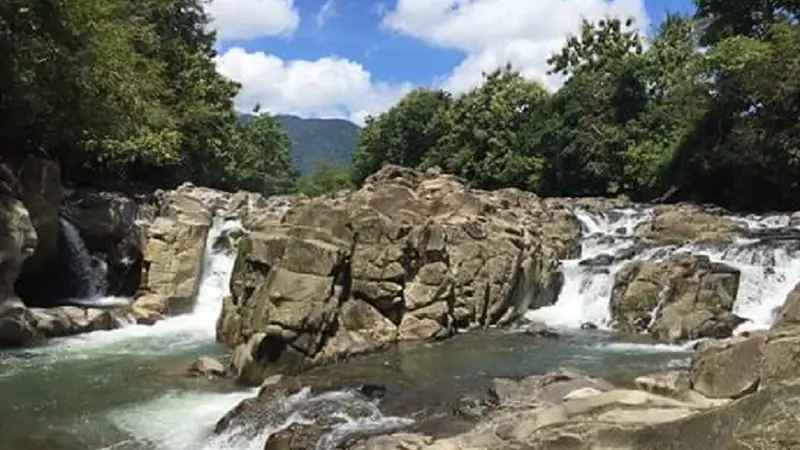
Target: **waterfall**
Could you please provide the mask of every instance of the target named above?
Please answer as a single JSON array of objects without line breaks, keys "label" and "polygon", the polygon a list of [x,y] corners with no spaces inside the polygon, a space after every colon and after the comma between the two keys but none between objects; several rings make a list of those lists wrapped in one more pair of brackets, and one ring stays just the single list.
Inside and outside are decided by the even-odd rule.
[{"label": "waterfall", "polygon": [[526,318],[533,321],[541,321],[553,326],[568,328],[578,328],[584,323],[591,323],[601,328],[608,328],[611,322],[609,303],[615,272],[629,261],[650,256],[650,252],[636,254],[633,247],[635,243],[634,232],[637,225],[653,217],[654,212],[649,208],[626,208],[596,213],[577,208],[574,212],[581,223],[582,233],[580,254],[578,258],[561,261],[560,270],[563,275],[564,283],[555,304],[526,313]]},{"label": "waterfall", "polygon": [[95,299],[103,296],[107,288],[107,264],[103,256],[90,254],[76,226],[64,218],[59,218],[60,226],[67,254],[68,268],[71,278],[70,282],[74,286],[72,295],[80,299]]},{"label": "waterfall", "polygon": [[740,276],[739,286],[733,312],[747,321],[738,328],[737,332],[769,328],[774,321],[787,296],[800,280],[800,237],[796,229],[790,228],[788,216],[783,215],[763,216],[731,217],[742,223],[749,237],[739,239],[726,246],[702,245],[687,245],[675,251],[706,255],[711,261],[724,263],[739,270]]},{"label": "waterfall", "polygon": [[591,212],[576,208],[575,213],[582,225],[581,249],[579,258],[561,261],[560,271],[564,274],[564,284],[555,304],[526,312],[527,319],[565,328],[577,328],[588,321],[603,329],[611,328],[610,299],[616,272],[624,265],[637,260],[662,260],[680,252],[708,256],[712,261],[724,263],[739,270],[741,275],[733,312],[747,321],[736,332],[769,328],[789,293],[800,280],[800,230],[789,227],[790,220],[788,215],[749,216],[728,216],[733,220],[741,224],[746,237],[737,239],[731,243],[688,244],[680,247],[669,246],[641,249],[636,247],[635,226],[654,218],[654,212],[652,208],[638,207],[611,210],[606,212]]}]

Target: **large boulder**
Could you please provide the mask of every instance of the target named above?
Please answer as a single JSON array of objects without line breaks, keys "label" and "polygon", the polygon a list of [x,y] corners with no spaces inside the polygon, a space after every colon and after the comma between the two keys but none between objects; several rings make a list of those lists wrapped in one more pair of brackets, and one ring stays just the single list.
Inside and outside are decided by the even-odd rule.
[{"label": "large boulder", "polygon": [[140,295],[136,306],[162,314],[180,314],[191,310],[198,290],[203,264],[205,246],[212,220],[212,211],[203,200],[185,192],[179,190],[166,193],[161,202],[158,216],[145,228]]},{"label": "large boulder", "polygon": [[767,386],[773,386],[797,378],[800,374],[800,327],[798,327],[798,293],[796,288],[788,296],[776,321],[770,330],[702,346],[693,358],[690,370],[690,379],[694,389],[710,398],[736,398]]},{"label": "large boulder", "polygon": [[552,304],[557,296],[560,281],[557,269],[560,260],[576,254],[580,231],[579,222],[565,205],[545,203],[534,195],[511,189],[489,192],[469,189],[458,179],[432,170],[424,173],[388,165],[369,178],[361,190],[312,199],[298,198],[268,220],[250,220],[251,232],[241,243],[232,281],[232,297],[226,301],[218,325],[218,340],[231,347],[250,347],[255,353],[249,359],[264,364],[290,356],[309,362],[320,362],[375,349],[398,340],[438,339],[451,335],[456,327],[482,327],[513,322],[531,307]]},{"label": "large boulder", "polygon": [[21,201],[11,195],[7,188],[11,183],[7,183],[3,180],[4,189],[0,191],[0,346],[21,344],[36,338],[38,334],[35,328],[32,316],[15,293],[14,285],[22,269],[25,260],[33,255],[37,245],[37,234],[27,210]]},{"label": "large boulder", "polygon": [[715,211],[695,205],[687,204],[679,205],[662,205],[657,207],[655,217],[639,225],[636,230],[637,236],[645,243],[653,245],[680,245],[690,242],[729,242],[742,234],[742,226],[734,220],[723,215],[723,211]]},{"label": "large boulder", "polygon": [[702,338],[727,338],[743,320],[731,313],[737,295],[740,275],[738,270],[720,263],[713,263],[705,256],[685,254],[679,254],[660,261],[633,261],[621,268],[615,276],[610,305],[612,315],[616,328],[628,332],[648,332],[659,340],[672,342]]}]

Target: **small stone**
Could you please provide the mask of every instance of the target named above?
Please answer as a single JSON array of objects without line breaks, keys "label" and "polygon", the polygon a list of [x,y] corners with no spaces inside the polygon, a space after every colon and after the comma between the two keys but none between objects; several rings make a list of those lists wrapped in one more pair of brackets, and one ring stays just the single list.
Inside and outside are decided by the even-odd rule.
[{"label": "small stone", "polygon": [[572,391],[565,395],[563,398],[564,401],[574,400],[586,398],[595,396],[603,393],[604,392],[596,388],[588,387],[584,387]]},{"label": "small stone", "polygon": [[205,356],[200,358],[189,367],[189,373],[196,376],[205,376],[211,378],[225,376],[226,371],[224,365],[219,361],[210,357]]}]

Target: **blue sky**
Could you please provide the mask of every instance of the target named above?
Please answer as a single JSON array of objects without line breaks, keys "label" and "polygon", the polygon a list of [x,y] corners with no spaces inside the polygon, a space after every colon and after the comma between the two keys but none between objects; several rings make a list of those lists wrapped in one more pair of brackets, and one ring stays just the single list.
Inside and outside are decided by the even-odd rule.
[{"label": "blue sky", "polygon": [[693,10],[692,0],[403,0],[381,1],[357,0],[215,0],[209,8],[220,37],[218,66],[221,72],[241,82],[244,87],[236,105],[246,110],[256,103],[273,113],[292,113],[304,116],[345,117],[360,123],[366,115],[382,112],[414,86],[436,86],[460,93],[480,83],[480,72],[510,62],[527,76],[542,81],[555,90],[559,82],[546,76],[544,60],[580,22],[580,18],[598,19],[607,15],[632,16],[645,28],[662,21],[666,12],[689,12]]}]

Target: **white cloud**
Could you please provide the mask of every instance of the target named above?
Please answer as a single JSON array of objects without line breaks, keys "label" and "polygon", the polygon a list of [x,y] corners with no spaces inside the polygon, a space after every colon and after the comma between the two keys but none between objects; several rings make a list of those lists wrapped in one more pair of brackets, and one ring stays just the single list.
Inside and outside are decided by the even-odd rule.
[{"label": "white cloud", "polygon": [[213,0],[206,8],[212,19],[211,27],[217,30],[218,37],[221,41],[240,40],[248,40],[268,36],[289,36],[298,28],[300,21],[300,15],[294,4],[294,0]]},{"label": "white cloud", "polygon": [[528,77],[542,80],[553,89],[561,83],[560,78],[547,76],[546,59],[562,46],[567,35],[578,31],[581,19],[598,20],[606,16],[634,17],[639,27],[644,28],[649,24],[643,0],[398,0],[394,9],[384,16],[383,26],[406,35],[415,37],[435,46],[463,51],[468,56],[453,71],[443,83],[443,87],[454,92],[462,92],[480,83],[482,71],[492,70],[509,62]]},{"label": "white cloud", "polygon": [[409,83],[391,84],[376,82],[360,63],[333,56],[312,61],[306,60],[285,61],[273,55],[262,52],[250,52],[235,46],[219,56],[217,60],[218,70],[223,74],[241,83],[243,87],[237,99],[237,108],[248,112],[258,103],[266,112],[295,114],[307,117],[335,117],[346,118],[362,125],[367,115],[380,113],[391,106],[413,87]]},{"label": "white cloud", "polygon": [[335,0],[326,0],[322,6],[317,13],[315,17],[316,24],[319,29],[323,28],[328,20],[336,14],[336,9]]}]

